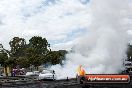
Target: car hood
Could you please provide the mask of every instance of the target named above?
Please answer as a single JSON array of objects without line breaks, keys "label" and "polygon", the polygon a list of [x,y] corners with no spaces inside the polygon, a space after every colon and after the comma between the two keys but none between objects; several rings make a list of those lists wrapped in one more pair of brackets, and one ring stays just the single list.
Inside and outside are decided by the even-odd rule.
[{"label": "car hood", "polygon": [[33,75],[33,73],[26,73],[26,75]]},{"label": "car hood", "polygon": [[41,74],[38,76],[52,76],[54,74],[48,73],[46,74]]}]

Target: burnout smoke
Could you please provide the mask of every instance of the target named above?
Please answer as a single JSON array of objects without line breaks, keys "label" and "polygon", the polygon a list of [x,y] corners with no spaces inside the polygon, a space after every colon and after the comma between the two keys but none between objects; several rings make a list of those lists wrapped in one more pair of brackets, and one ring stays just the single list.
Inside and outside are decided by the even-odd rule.
[{"label": "burnout smoke", "polygon": [[67,77],[67,76],[71,77],[75,77],[76,73],[77,66],[82,65],[85,69],[87,73],[98,73],[103,74],[118,73],[122,70],[124,58],[127,46],[127,24],[126,20],[128,16],[128,11],[127,13],[128,7],[128,1],[126,0],[91,0],[89,6],[90,10],[89,14],[91,15],[91,24],[87,27],[88,32],[86,35],[81,37],[76,44],[73,49],[70,53],[66,55],[67,61],[66,61],[64,66],[62,68],[59,64],[51,68],[56,70],[56,75],[57,73],[59,78]]}]

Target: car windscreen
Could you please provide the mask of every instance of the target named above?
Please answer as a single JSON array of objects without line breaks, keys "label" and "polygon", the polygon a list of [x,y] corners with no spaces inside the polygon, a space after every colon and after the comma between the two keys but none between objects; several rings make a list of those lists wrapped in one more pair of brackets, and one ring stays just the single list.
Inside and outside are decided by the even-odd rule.
[{"label": "car windscreen", "polygon": [[42,74],[52,73],[50,72],[52,71],[44,70],[46,71],[42,71]]}]

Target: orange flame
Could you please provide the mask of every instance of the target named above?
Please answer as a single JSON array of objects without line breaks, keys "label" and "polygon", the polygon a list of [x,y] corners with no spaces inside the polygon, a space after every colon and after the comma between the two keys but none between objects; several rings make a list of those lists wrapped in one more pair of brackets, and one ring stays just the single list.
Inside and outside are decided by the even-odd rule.
[{"label": "orange flame", "polygon": [[78,75],[80,76],[84,76],[86,73],[83,67],[82,66],[81,64],[78,68]]}]

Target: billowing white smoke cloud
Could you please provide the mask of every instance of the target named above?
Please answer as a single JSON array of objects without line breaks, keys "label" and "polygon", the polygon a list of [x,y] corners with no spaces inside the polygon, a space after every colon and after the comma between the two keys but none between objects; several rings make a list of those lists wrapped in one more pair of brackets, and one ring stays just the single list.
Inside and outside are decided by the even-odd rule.
[{"label": "billowing white smoke cloud", "polygon": [[56,72],[59,76],[57,77],[61,78],[69,76],[70,77],[75,77],[77,66],[81,64],[85,69],[87,73],[112,73],[117,73],[121,71],[123,67],[123,62],[127,46],[127,32],[126,34],[127,28],[127,24],[126,20],[128,16],[128,11],[127,13],[128,7],[128,1],[126,0],[91,0],[90,2],[90,6],[91,10],[90,14],[92,17],[92,21],[88,28],[89,29],[87,35],[83,36],[74,47],[71,53],[70,53],[65,57],[68,59],[65,63],[64,67],[59,66],[59,65],[52,67],[53,70],[54,68]]}]

